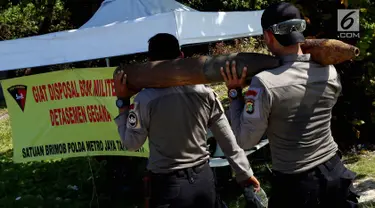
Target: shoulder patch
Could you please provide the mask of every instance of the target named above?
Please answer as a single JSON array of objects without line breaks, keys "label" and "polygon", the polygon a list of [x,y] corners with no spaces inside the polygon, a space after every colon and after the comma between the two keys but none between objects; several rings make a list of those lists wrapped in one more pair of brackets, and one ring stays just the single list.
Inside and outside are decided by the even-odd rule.
[{"label": "shoulder patch", "polygon": [[134,103],[129,106],[129,110],[134,110]]},{"label": "shoulder patch", "polygon": [[254,100],[250,99],[248,100],[247,101],[245,107],[246,113],[249,114],[253,114],[254,112]]},{"label": "shoulder patch", "polygon": [[260,118],[261,102],[262,102],[261,99],[256,99],[256,100],[251,98],[247,98],[245,102],[244,113],[244,118],[248,118],[255,119],[253,118],[257,119]]},{"label": "shoulder patch", "polygon": [[247,90],[245,94],[245,98],[246,100],[250,99],[253,100],[257,100],[259,96],[262,92],[262,88],[251,87],[250,86],[248,90]]},{"label": "shoulder patch", "polygon": [[127,128],[136,129],[142,128],[141,127],[140,122],[139,111],[139,107],[137,102],[133,102],[135,103],[131,104],[129,108],[130,108],[129,114],[127,120]]}]

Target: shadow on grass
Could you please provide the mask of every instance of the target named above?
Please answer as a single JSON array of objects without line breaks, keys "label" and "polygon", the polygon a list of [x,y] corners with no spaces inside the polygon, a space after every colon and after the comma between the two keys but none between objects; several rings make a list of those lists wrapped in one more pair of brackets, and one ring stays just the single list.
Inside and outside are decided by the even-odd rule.
[{"label": "shadow on grass", "polygon": [[368,176],[365,174],[358,174],[356,178],[356,180],[360,180],[365,178]]},{"label": "shadow on grass", "polygon": [[[360,195],[365,197],[367,196],[364,196],[364,193],[370,190],[375,190],[375,180],[371,179],[366,179],[368,180],[361,181],[356,187],[356,189],[359,194]],[[372,200],[374,200],[373,198]]]},{"label": "shadow on grass", "polygon": [[[6,104],[5,100],[0,100],[0,109],[8,107],[6,105]],[[1,89],[0,88],[0,90],[1,90]]]},{"label": "shadow on grass", "polygon": [[[243,195],[243,190],[238,184],[233,177],[232,180],[224,181],[219,178],[218,181],[218,191],[222,200],[225,202],[228,207],[229,208],[239,208],[246,207],[246,203],[245,199]],[[267,193],[265,194],[269,195],[270,188],[271,186],[270,182],[269,177],[266,177],[264,173],[264,172],[268,171],[266,169],[259,166],[252,166],[253,169],[257,178],[260,182],[262,189]],[[222,171],[226,168],[220,168],[220,171]]]},{"label": "shadow on grass", "polygon": [[[95,158],[72,158],[56,161],[50,161],[23,163],[15,164],[12,160],[12,151],[8,151],[0,154],[0,205],[7,208],[18,207],[38,208],[41,207],[87,207],[114,207],[134,207],[139,204],[142,198],[141,189],[141,179],[133,175],[138,173],[133,166],[135,161],[130,164],[131,170],[134,174],[128,177],[124,177],[125,173],[120,171],[116,174],[107,171],[109,163],[108,156],[99,161]],[[126,163],[116,165],[126,166]],[[125,189],[130,186],[129,190]]]},{"label": "shadow on grass", "polygon": [[[218,182],[218,190],[222,199],[226,203],[229,208],[240,208],[245,207],[245,200],[243,196],[242,188],[238,185],[234,178],[232,178],[228,175],[231,171],[230,167],[216,168],[216,174]],[[269,169],[271,162],[269,151],[269,147],[267,146],[249,156],[249,158],[254,174],[260,182],[262,188],[268,196],[270,192],[271,182],[270,184],[272,174]]]},{"label": "shadow on grass", "polygon": [[350,156],[346,156],[348,157],[344,159],[343,162],[345,165],[353,164],[359,161],[360,160],[360,156],[358,155],[348,155]]}]

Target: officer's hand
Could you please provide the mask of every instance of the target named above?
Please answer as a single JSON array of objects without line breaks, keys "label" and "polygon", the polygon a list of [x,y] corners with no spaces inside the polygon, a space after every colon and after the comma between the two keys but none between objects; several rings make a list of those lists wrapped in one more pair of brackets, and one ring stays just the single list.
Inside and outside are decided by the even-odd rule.
[{"label": "officer's hand", "polygon": [[125,98],[129,98],[134,95],[140,91],[140,89],[129,89],[128,87],[127,80],[127,76],[124,72],[124,71],[121,70],[117,72],[114,77],[114,84],[115,92],[117,97]]},{"label": "officer's hand", "polygon": [[223,67],[221,67],[221,75],[222,75],[228,89],[242,88],[246,86],[245,80],[246,82],[246,77],[247,67],[244,67],[241,75],[240,79],[238,78],[236,68],[236,64],[234,60],[232,63],[230,68],[230,65],[228,60],[226,63],[225,71]]},{"label": "officer's hand", "polygon": [[246,187],[250,185],[252,185],[254,187],[254,191],[256,192],[260,191],[260,183],[255,176],[253,176],[248,179],[248,180],[241,183],[239,184],[242,186]]},{"label": "officer's hand", "polygon": [[260,183],[255,176],[252,176],[249,180],[250,184],[252,184],[254,188],[255,193],[256,192],[260,191]]}]

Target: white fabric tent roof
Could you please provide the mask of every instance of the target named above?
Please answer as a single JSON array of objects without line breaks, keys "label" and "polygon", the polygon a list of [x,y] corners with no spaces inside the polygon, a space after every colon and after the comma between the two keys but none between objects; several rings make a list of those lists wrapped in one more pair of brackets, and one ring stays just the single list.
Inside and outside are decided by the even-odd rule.
[{"label": "white fabric tent roof", "polygon": [[106,0],[101,6],[95,15],[84,25],[79,29],[59,32],[13,40],[0,41],[0,71],[75,62],[137,53],[146,52],[148,47],[147,42],[149,38],[158,33],[170,33],[177,37],[181,45],[194,44],[243,37],[261,35],[262,31],[260,20],[263,11],[239,12],[201,12],[193,10],[172,0]]}]

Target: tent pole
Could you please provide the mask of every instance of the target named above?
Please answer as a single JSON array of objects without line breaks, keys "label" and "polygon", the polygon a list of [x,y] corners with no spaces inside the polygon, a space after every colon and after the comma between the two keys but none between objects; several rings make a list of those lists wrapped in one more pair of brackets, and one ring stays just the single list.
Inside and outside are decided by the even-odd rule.
[{"label": "tent pole", "polygon": [[106,63],[107,67],[110,67],[110,63],[109,58],[104,59],[106,60]]}]

